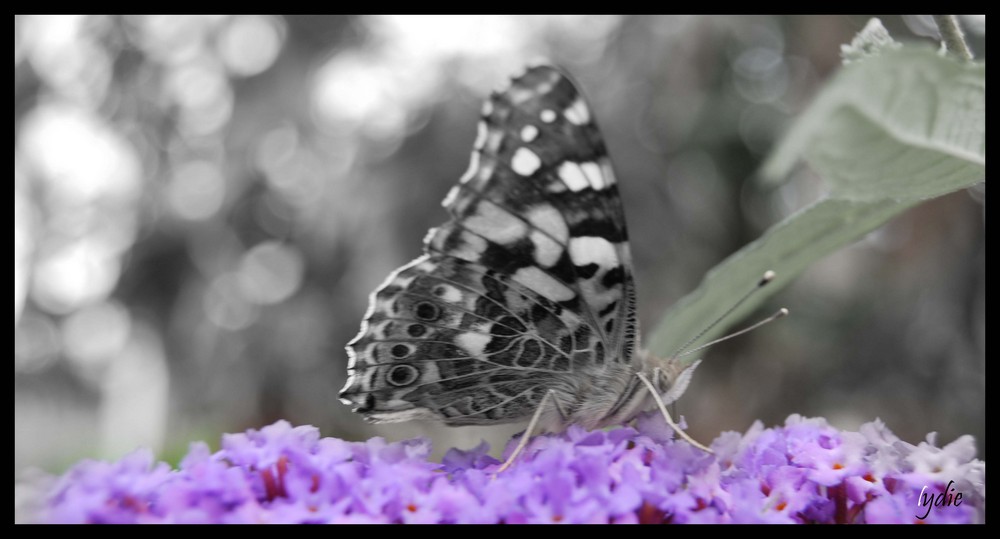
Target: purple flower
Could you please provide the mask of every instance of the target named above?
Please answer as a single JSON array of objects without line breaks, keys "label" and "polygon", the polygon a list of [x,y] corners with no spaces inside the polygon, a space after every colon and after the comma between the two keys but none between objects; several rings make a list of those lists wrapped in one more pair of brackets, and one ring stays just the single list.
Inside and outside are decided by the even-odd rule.
[{"label": "purple flower", "polygon": [[79,463],[58,480],[48,495],[49,503],[45,521],[59,523],[125,523],[154,522],[159,520],[160,506],[158,502],[163,488],[173,475],[166,463],[155,464],[150,450],[138,450],[113,463],[86,460]]},{"label": "purple flower", "polygon": [[[512,467],[493,478],[502,461],[490,456],[485,442],[472,450],[449,449],[441,463],[429,462],[430,444],[425,438],[393,443],[377,438],[355,443],[320,437],[317,428],[280,422],[255,430],[223,436],[222,449],[213,454],[204,443],[193,443],[177,469],[154,461],[150,451],[137,451],[115,462],[82,461],[60,477],[40,479],[34,491],[44,492],[33,519],[43,522],[134,523],[604,523],[968,523],[985,521],[985,463],[975,458],[974,441],[966,435],[940,449],[932,436],[915,446],[899,440],[879,420],[862,426],[858,432],[840,431],[821,419],[790,416],[782,427],[766,428],[758,421],[744,433],[723,432],[712,444],[715,454],[707,454],[676,438],[657,413],[642,415],[633,426],[595,432],[572,426],[564,434],[535,436]],[[513,438],[504,450],[508,456],[520,438]]]}]

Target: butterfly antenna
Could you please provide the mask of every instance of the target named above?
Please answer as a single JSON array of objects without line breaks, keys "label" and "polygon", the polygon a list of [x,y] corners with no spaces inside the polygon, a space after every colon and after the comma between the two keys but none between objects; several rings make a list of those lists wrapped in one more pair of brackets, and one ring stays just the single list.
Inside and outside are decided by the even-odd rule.
[{"label": "butterfly antenna", "polygon": [[674,357],[681,357],[692,354],[711,346],[754,330],[766,324],[774,321],[790,314],[787,308],[782,308],[767,318],[739,331],[709,342],[698,347],[681,353]]},{"label": "butterfly antenna", "polygon": [[775,276],[775,272],[767,270],[753,288],[745,294],[729,308],[715,320],[683,345],[670,357],[682,357],[701,350],[710,346],[753,330],[768,323],[788,315],[789,311],[784,307],[769,317],[733,334],[717,339],[691,350],[684,351],[691,345],[724,320],[756,292],[772,281]]}]

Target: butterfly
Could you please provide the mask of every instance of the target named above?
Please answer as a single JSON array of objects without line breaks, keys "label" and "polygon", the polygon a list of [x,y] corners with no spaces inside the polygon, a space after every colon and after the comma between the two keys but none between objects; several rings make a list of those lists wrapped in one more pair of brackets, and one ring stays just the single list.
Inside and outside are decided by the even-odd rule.
[{"label": "butterfly", "polygon": [[429,231],[424,241],[424,255],[394,271],[372,295],[359,333],[348,345],[348,378],[339,398],[373,423],[431,419],[453,426],[498,424],[532,419],[527,434],[537,425],[555,432],[575,423],[589,429],[623,423],[657,402],[662,411],[682,394],[695,368],[639,350],[635,282],[622,201],[603,138],[579,89],[565,73],[551,65],[538,65],[528,69],[485,101],[469,168],[442,202],[452,220]]}]

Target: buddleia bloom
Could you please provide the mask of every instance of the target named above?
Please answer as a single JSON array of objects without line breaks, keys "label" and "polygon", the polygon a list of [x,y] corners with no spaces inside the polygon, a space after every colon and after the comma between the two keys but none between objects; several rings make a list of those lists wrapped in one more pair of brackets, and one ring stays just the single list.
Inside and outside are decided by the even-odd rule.
[{"label": "buddleia bloom", "polygon": [[[194,443],[177,468],[156,461],[148,450],[139,450],[115,462],[81,461],[60,477],[47,477],[30,520],[60,523],[766,523],[970,523],[985,522],[985,463],[975,458],[974,440],[967,435],[939,448],[933,435],[916,446],[900,440],[878,421],[863,425],[857,432],[837,430],[822,419],[792,415],[782,427],[765,428],[758,421],[746,433],[725,432],[713,442],[711,455],[675,439],[658,414],[640,416],[633,427],[591,431],[572,426],[563,434],[535,436],[512,467],[494,477],[501,461],[489,455],[486,443],[470,450],[450,449],[439,463],[430,461],[431,443],[423,438],[391,443],[377,437],[360,443],[320,437],[317,428],[280,421],[258,430],[223,436],[220,450],[213,454],[204,443]],[[504,457],[512,451],[517,438],[508,443]]]}]

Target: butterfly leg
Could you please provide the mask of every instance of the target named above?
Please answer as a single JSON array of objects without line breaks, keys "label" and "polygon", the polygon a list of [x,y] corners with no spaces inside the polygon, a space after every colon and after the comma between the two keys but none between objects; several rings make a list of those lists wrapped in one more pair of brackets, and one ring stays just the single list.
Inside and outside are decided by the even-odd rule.
[{"label": "butterfly leg", "polygon": [[[645,384],[652,395],[668,425],[682,438],[694,446],[708,453],[714,453],[711,449],[696,441],[688,435],[674,422],[667,409],[666,406],[655,387],[644,374],[640,372],[635,375]],[[654,377],[659,378],[659,368],[654,373]]]},{"label": "butterfly leg", "polygon": [[544,411],[550,399],[555,408],[565,420],[565,415],[555,398],[555,391],[549,390],[544,396],[515,449],[510,456],[494,474],[494,478],[499,474],[509,468],[513,463],[517,457],[525,448],[537,426]]}]

